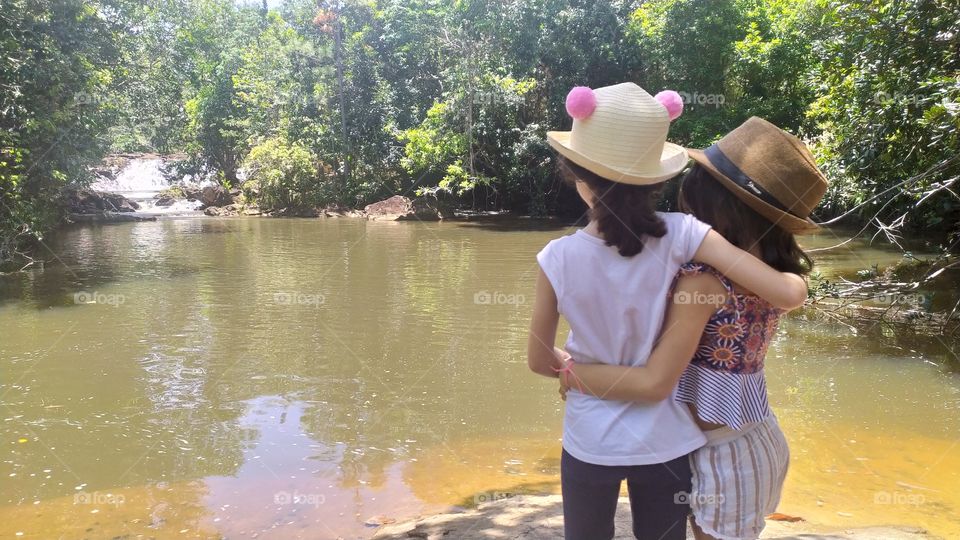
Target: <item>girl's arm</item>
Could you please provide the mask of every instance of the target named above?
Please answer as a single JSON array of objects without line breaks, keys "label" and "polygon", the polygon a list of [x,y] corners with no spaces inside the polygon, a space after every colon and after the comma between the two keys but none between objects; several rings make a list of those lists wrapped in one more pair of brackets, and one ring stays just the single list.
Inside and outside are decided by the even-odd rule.
[{"label": "girl's arm", "polygon": [[747,252],[735,246],[714,230],[710,230],[700,245],[694,256],[695,260],[708,264],[733,281],[745,287],[778,308],[789,310],[801,307],[808,297],[806,281],[799,275],[775,270]]},{"label": "girl's arm", "polygon": [[528,340],[528,365],[531,370],[538,374],[550,377],[558,377],[556,370],[563,366],[563,360],[570,356],[554,346],[559,319],[559,313],[557,307],[557,297],[552,285],[542,269],[538,267],[534,308]]},{"label": "girl's arm", "polygon": [[680,277],[672,301],[668,307],[663,331],[645,366],[635,367],[600,364],[572,364],[572,372],[560,378],[564,389],[577,388],[583,392],[607,400],[656,402],[669,398],[681,375],[696,351],[700,338],[709,319],[726,299],[726,291],[718,279],[708,274]]}]

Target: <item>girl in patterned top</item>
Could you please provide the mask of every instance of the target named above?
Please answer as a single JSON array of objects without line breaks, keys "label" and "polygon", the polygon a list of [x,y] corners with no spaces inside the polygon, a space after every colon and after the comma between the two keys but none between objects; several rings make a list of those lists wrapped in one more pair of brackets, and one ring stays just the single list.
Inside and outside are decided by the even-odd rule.
[{"label": "girl in patterned top", "polygon": [[[585,363],[571,357],[561,379],[561,395],[577,391],[612,401],[656,402],[667,399],[687,404],[707,439],[706,445],[690,454],[692,491],[674,494],[675,502],[691,505],[693,530],[698,539],[740,540],[757,538],[764,527],[764,516],[776,510],[790,458],[786,440],[768,404],[763,361],[783,310],[777,308],[703,263],[688,263],[682,266],[671,289],[666,317],[657,344],[644,365],[637,367]],[[810,271],[813,263],[798,245],[793,235],[816,227],[804,218],[824,194],[826,182],[803,143],[760,118],[752,118],[709,149],[689,152],[696,163],[683,179],[679,200],[680,209],[707,223],[733,244],[750,252],[777,270],[803,275]]]}]

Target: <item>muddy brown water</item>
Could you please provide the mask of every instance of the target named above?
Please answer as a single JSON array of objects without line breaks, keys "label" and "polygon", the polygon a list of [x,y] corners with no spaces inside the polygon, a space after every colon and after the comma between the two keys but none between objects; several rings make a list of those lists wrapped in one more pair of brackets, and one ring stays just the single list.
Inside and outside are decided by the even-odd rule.
[{"label": "muddy brown water", "polygon": [[[377,523],[518,494],[557,492],[561,406],[552,383],[527,371],[524,353],[537,249],[570,228],[535,222],[449,223],[389,223],[358,220],[180,219],[70,229],[50,241],[59,261],[0,281],[0,536],[27,538],[106,538],[142,535],[159,538],[367,538]],[[828,525],[916,524],[944,537],[960,537],[960,379],[945,368],[957,348],[933,338],[887,341],[795,315],[784,323],[767,361],[771,398],[794,452],[781,512]],[[855,242],[816,258],[827,276],[896,261],[898,252]],[[836,243],[835,232],[803,239],[809,247]]]}]

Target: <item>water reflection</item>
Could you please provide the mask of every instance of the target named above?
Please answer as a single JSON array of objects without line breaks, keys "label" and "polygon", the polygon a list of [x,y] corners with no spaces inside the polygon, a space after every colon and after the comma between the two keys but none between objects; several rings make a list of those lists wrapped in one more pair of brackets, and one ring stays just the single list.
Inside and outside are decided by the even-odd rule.
[{"label": "water reflection", "polygon": [[[561,232],[555,225],[515,227],[485,223],[389,223],[352,220],[187,219],[71,229],[55,240],[54,248],[65,264],[0,279],[0,536],[23,532],[25,537],[169,535],[247,537],[268,532],[271,538],[364,538],[373,530],[364,523],[375,516],[400,517],[453,505],[470,505],[489,495],[556,490],[561,410],[553,385],[526,372],[524,352],[537,249]],[[950,352],[930,339],[888,340],[852,335],[846,327],[805,320],[802,315],[787,321],[770,353],[771,396],[796,452],[783,510],[815,521],[848,525],[894,522],[922,525],[947,536],[960,533],[960,495],[955,493],[960,457],[949,448],[960,436],[960,383],[937,367]],[[850,272],[900,255],[855,243],[853,252],[821,256],[823,272]],[[924,493],[923,506],[875,504],[876,494]],[[113,303],[76,303],[75,294],[86,291],[123,299]],[[78,502],[77,493],[92,494],[92,503]],[[811,244],[831,243],[831,237],[814,237]]]}]

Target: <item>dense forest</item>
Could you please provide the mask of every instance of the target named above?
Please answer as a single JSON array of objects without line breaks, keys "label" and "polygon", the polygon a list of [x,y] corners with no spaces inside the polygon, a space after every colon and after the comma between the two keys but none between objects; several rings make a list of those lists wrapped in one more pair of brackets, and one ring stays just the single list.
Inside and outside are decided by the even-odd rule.
[{"label": "dense forest", "polygon": [[66,185],[87,182],[91,167],[111,152],[185,153],[177,173],[199,175],[238,189],[266,208],[332,205],[357,206],[397,193],[435,195],[479,210],[504,209],[537,216],[556,213],[562,197],[543,133],[570,125],[561,105],[570,87],[634,81],[652,92],[674,88],[686,99],[686,112],[671,128],[673,141],[703,147],[751,115],[762,116],[809,141],[832,184],[818,215],[822,220],[841,216],[892,234],[933,229],[946,241],[960,241],[960,32],[960,4],[952,0],[687,0],[614,1],[572,0],[356,0],[336,2],[297,0],[243,4],[228,0],[3,0],[0,13],[0,261],[49,232],[61,219],[57,196]]}]

